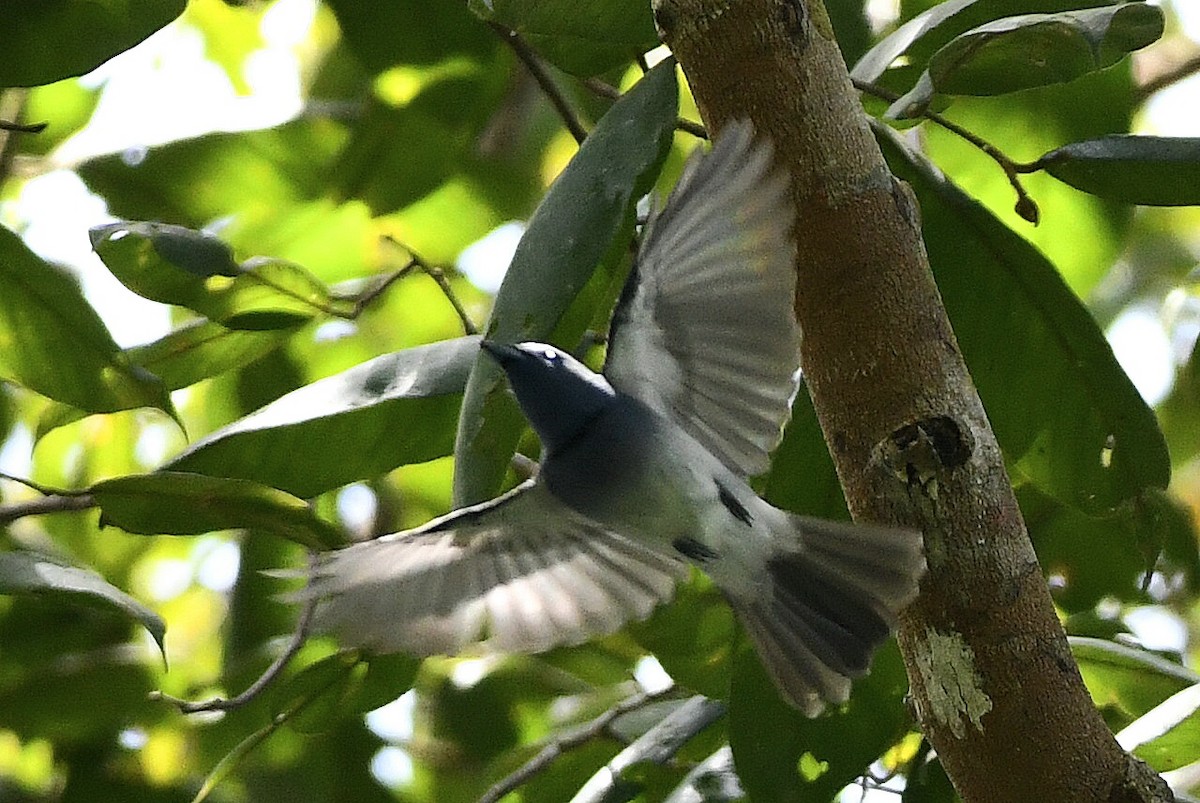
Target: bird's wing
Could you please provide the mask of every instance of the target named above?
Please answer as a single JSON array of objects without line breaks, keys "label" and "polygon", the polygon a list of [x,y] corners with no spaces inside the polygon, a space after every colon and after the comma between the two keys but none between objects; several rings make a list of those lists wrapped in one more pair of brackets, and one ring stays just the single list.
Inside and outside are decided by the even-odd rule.
[{"label": "bird's wing", "polygon": [[329,553],[319,563],[307,588],[297,594],[297,599],[319,598],[315,629],[336,635],[344,644],[377,652],[406,652],[418,655],[455,654],[480,639],[505,652],[536,652],[616,631],[628,621],[645,617],[660,603],[670,598],[677,580],[686,574],[686,564],[604,529],[566,508],[533,479],[498,499],[450,513],[419,528]]},{"label": "bird's wing", "polygon": [[691,160],[661,213],[647,225],[634,268],[614,314],[605,374],[615,387],[673,418],[731,469],[748,477],[762,472],[769,466],[769,454],[779,442],[797,385],[799,333],[793,309],[795,291],[793,225],[794,213],[785,173],[774,167],[769,143],[755,139],[748,121],[729,123],[709,154]]}]

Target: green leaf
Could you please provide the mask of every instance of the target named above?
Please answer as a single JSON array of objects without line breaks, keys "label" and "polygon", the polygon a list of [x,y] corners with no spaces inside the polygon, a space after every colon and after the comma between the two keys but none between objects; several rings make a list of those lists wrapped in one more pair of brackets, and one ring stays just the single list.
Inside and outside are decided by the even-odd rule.
[{"label": "green leaf", "polygon": [[783,703],[752,650],[746,649],[735,662],[729,708],[729,739],[736,766],[749,800],[779,803],[834,800],[837,794],[907,732],[910,720],[904,704],[908,681],[898,650],[892,642],[877,654],[870,674],[856,683],[849,703],[812,720]]},{"label": "green leaf", "polygon": [[179,16],[185,8],[186,0],[60,0],[52,3],[30,2],[5,3],[4,23],[0,28],[0,87],[22,87],[40,85],[87,73],[114,56],[132,47]]},{"label": "green leaf", "polygon": [[891,132],[876,126],[885,153],[894,172],[913,186],[921,205],[924,236],[932,267],[957,337],[990,420],[1015,476],[1027,478],[1045,493],[1074,508],[1090,514],[1106,513],[1149,487],[1165,488],[1170,476],[1169,454],[1154,416],[1119,365],[1095,321],[1044,256],[904,146]]},{"label": "green leaf", "polygon": [[781,441],[772,457],[770,469],[761,488],[762,497],[774,505],[793,512],[825,518],[846,520],[850,518],[837,474],[815,414],[806,386],[802,383],[793,402],[792,412]]},{"label": "green leaf", "polygon": [[[531,219],[496,298],[486,336],[502,342],[550,339],[574,347],[595,313],[597,292],[583,295],[583,311],[571,307],[590,282],[602,284],[601,292],[613,284],[610,272],[626,252],[632,229],[636,201],[649,190],[672,141],[678,102],[674,60],[667,60],[655,67],[608,111],[548,192]],[[460,505],[490,498],[499,488],[524,424],[514,400],[506,393],[500,370],[489,359],[479,358],[465,393],[455,453],[455,499]]]},{"label": "green leaf", "polygon": [[245,366],[273,351],[287,338],[289,332],[277,330],[261,331],[231,329],[205,320],[197,320],[184,325],[151,343],[125,350],[126,356],[131,362],[144,368],[160,378],[168,390],[180,389],[236,368]]},{"label": "green leaf", "polygon": [[[860,81],[877,82],[889,72],[895,72],[905,76],[904,86],[911,86],[924,70],[930,57],[953,38],[986,23],[1003,17],[1036,12],[1051,13],[1106,4],[1103,0],[947,0],[936,4],[911,19],[871,48],[854,66],[851,76]],[[905,55],[902,65],[896,60]]]},{"label": "green leaf", "polygon": [[174,415],[162,382],[126,359],[93,308],[86,302],[74,277],[36,256],[10,230],[0,227],[0,378],[11,380],[57,401],[91,412],[109,412],[140,407],[155,407]]},{"label": "green leaf", "polygon": [[1098,707],[1116,706],[1130,721],[1143,715],[1173,695],[1200,681],[1200,676],[1185,667],[1147,651],[1100,639],[1069,636],[1071,648],[1085,683]]},{"label": "green leaf", "polygon": [[89,600],[116,611],[140,623],[153,637],[165,659],[165,623],[157,614],[121,590],[110,584],[93,571],[80,567],[65,565],[47,557],[28,552],[0,552],[0,594],[33,594]]},{"label": "green leaf", "polygon": [[331,297],[327,287],[298,266],[277,260],[258,258],[239,265],[233,259],[232,249],[216,237],[175,225],[150,222],[119,222],[93,228],[90,233],[93,247],[110,271],[133,292],[155,301],[187,307],[228,328],[256,330],[282,329],[296,326],[321,315],[348,314],[352,307]]},{"label": "green leaf", "polygon": [[300,733],[317,734],[328,732],[340,717],[348,714],[346,703],[353,697],[367,670],[366,664],[361,663],[357,652],[349,651],[332,654],[305,667],[271,691],[271,714],[273,719],[286,718],[289,727]]},{"label": "green leaf", "polygon": [[1035,163],[1056,178],[1084,192],[1128,203],[1161,206],[1200,205],[1200,138],[1184,138],[1126,135],[1113,135],[1069,144],[1045,154]]},{"label": "green leaf", "polygon": [[957,36],[931,57],[928,70],[934,91],[945,94],[984,96],[1002,94],[1054,83],[1066,83],[1087,73],[1111,66],[1129,53],[1147,46],[1163,34],[1164,18],[1160,8],[1141,2],[1132,2],[1120,5],[1061,12],[1056,14],[1030,14],[999,19]]},{"label": "green leaf", "polygon": [[469,8],[484,19],[497,22],[519,33],[546,58],[565,71],[581,77],[588,77],[631,62],[635,58],[658,45],[659,41],[649,3],[639,0],[469,0]]},{"label": "green leaf", "polygon": [[344,41],[372,74],[396,65],[429,65],[460,56],[485,62],[500,44],[499,40],[470,14],[465,3],[431,3],[426,0],[393,0],[387,3],[364,3],[359,0],[329,0],[328,4],[336,16]]},{"label": "green leaf", "polygon": [[102,481],[91,487],[90,492],[101,509],[100,526],[117,526],[129,532],[153,535],[197,535],[220,530],[251,528],[273,533],[313,549],[326,549],[343,544],[345,539],[337,528],[317,517],[306,502],[283,491],[247,480],[172,471],[162,471],[150,474],[125,476]]},{"label": "green leaf", "polygon": [[378,476],[400,465],[426,461],[451,453],[460,398],[478,351],[478,337],[463,337],[385,355],[288,393],[265,407],[217,431],[192,446],[164,467],[170,470],[255,480],[306,498],[357,480]]}]

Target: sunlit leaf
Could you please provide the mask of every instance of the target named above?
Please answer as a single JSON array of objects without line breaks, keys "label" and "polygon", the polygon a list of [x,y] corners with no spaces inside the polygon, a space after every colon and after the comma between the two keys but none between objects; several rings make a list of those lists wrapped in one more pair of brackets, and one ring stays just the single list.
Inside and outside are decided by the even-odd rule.
[{"label": "sunlit leaf", "polygon": [[995,20],[958,36],[935,53],[930,60],[928,70],[935,92],[954,95],[996,95],[1053,83],[1062,83],[1110,66],[1129,53],[1151,44],[1162,35],[1164,23],[1163,12],[1157,7],[1139,1],[1120,5],[1061,12],[1056,14],[1030,14]]},{"label": "sunlit leaf", "polygon": [[1200,204],[1200,138],[1115,135],[1071,143],[1044,154],[1036,163],[1056,178],[1084,192],[1129,203],[1168,206]]},{"label": "sunlit leaf", "polygon": [[35,86],[86,73],[118,54],[134,46],[181,14],[186,4],[185,0],[60,0],[53,3],[6,3],[0,33],[0,87]]},{"label": "sunlit leaf", "polygon": [[1167,447],[1153,415],[1116,360],[1099,327],[1043,255],[888,134],[880,140],[894,172],[913,186],[921,205],[925,240],[931,264],[955,332],[998,438],[1016,473],[1063,503],[1092,514],[1107,512],[1148,487],[1165,487],[1171,473]]},{"label": "sunlit leaf", "polygon": [[214,236],[173,225],[149,222],[122,222],[99,226],[91,230],[93,248],[116,277],[131,290],[151,300],[187,307],[228,328],[259,330],[282,329],[296,326],[321,315],[350,313],[350,306],[331,297],[327,287],[295,264],[260,257],[238,265],[229,246]]},{"label": "sunlit leaf", "polygon": [[28,552],[0,552],[0,594],[33,594],[86,600],[116,611],[140,623],[153,637],[165,659],[165,623],[157,614],[120,589],[112,585],[91,570],[64,564],[44,556]]},{"label": "sunlit leaf", "polygon": [[344,538],[336,527],[317,517],[306,502],[280,490],[247,480],[172,471],[162,471],[150,474],[125,476],[102,481],[89,489],[101,510],[100,526],[115,526],[127,531],[142,534],[195,535],[227,529],[252,528],[270,532],[314,549],[324,549],[343,544]]},{"label": "sunlit leaf", "polygon": [[591,76],[626,63],[657,45],[658,39],[650,6],[637,0],[585,0],[470,0],[469,7],[484,19],[492,20],[518,32],[546,58],[565,71],[584,77]]},{"label": "sunlit leaf", "polygon": [[[655,67],[602,118],[566,169],[562,172],[531,219],[496,298],[487,336],[503,342],[546,339],[556,334],[562,344],[573,347],[592,318],[595,302],[568,320],[565,315],[601,265],[611,269],[625,253],[632,230],[635,201],[648,191],[672,140],[678,100],[674,61],[668,60]],[[455,498],[460,504],[481,501],[497,492],[524,424],[514,401],[506,394],[499,369],[490,360],[479,359],[466,390],[456,448]],[[613,282],[600,272],[605,289]]]},{"label": "sunlit leaf", "polygon": [[197,442],[165,467],[171,470],[251,479],[307,498],[350,482],[381,475],[400,465],[425,461],[451,453],[461,394],[478,351],[478,338],[459,338],[382,356],[297,390]]},{"label": "sunlit leaf", "polygon": [[0,227],[0,378],[11,380],[55,400],[89,412],[108,412],[146,406],[170,412],[172,407],[161,382],[126,359],[91,305],[85,300],[78,284],[69,274],[37,257],[13,232]]}]

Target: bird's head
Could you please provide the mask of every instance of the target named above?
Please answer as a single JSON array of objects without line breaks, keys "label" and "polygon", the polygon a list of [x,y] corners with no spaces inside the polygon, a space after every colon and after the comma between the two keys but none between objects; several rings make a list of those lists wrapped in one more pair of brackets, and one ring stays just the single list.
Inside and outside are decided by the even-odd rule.
[{"label": "bird's head", "polygon": [[550,452],[570,441],[587,422],[615,400],[615,391],[603,376],[592,371],[570,355],[552,346],[535,342],[525,342],[513,345],[485,341],[480,345],[505,371],[519,404],[542,442],[543,448]]}]

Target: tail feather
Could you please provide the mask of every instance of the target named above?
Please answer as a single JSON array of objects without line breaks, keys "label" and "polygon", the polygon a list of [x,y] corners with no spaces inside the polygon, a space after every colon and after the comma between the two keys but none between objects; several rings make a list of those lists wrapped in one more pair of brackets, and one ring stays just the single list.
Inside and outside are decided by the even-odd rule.
[{"label": "tail feather", "polygon": [[925,566],[921,536],[917,532],[788,516],[789,537],[777,539],[777,550],[766,560],[764,594],[753,599],[730,599],[767,670],[787,700],[813,717],[829,702],[840,703],[848,698],[851,679],[866,674],[875,651],[890,636],[899,611],[915,597]]}]

